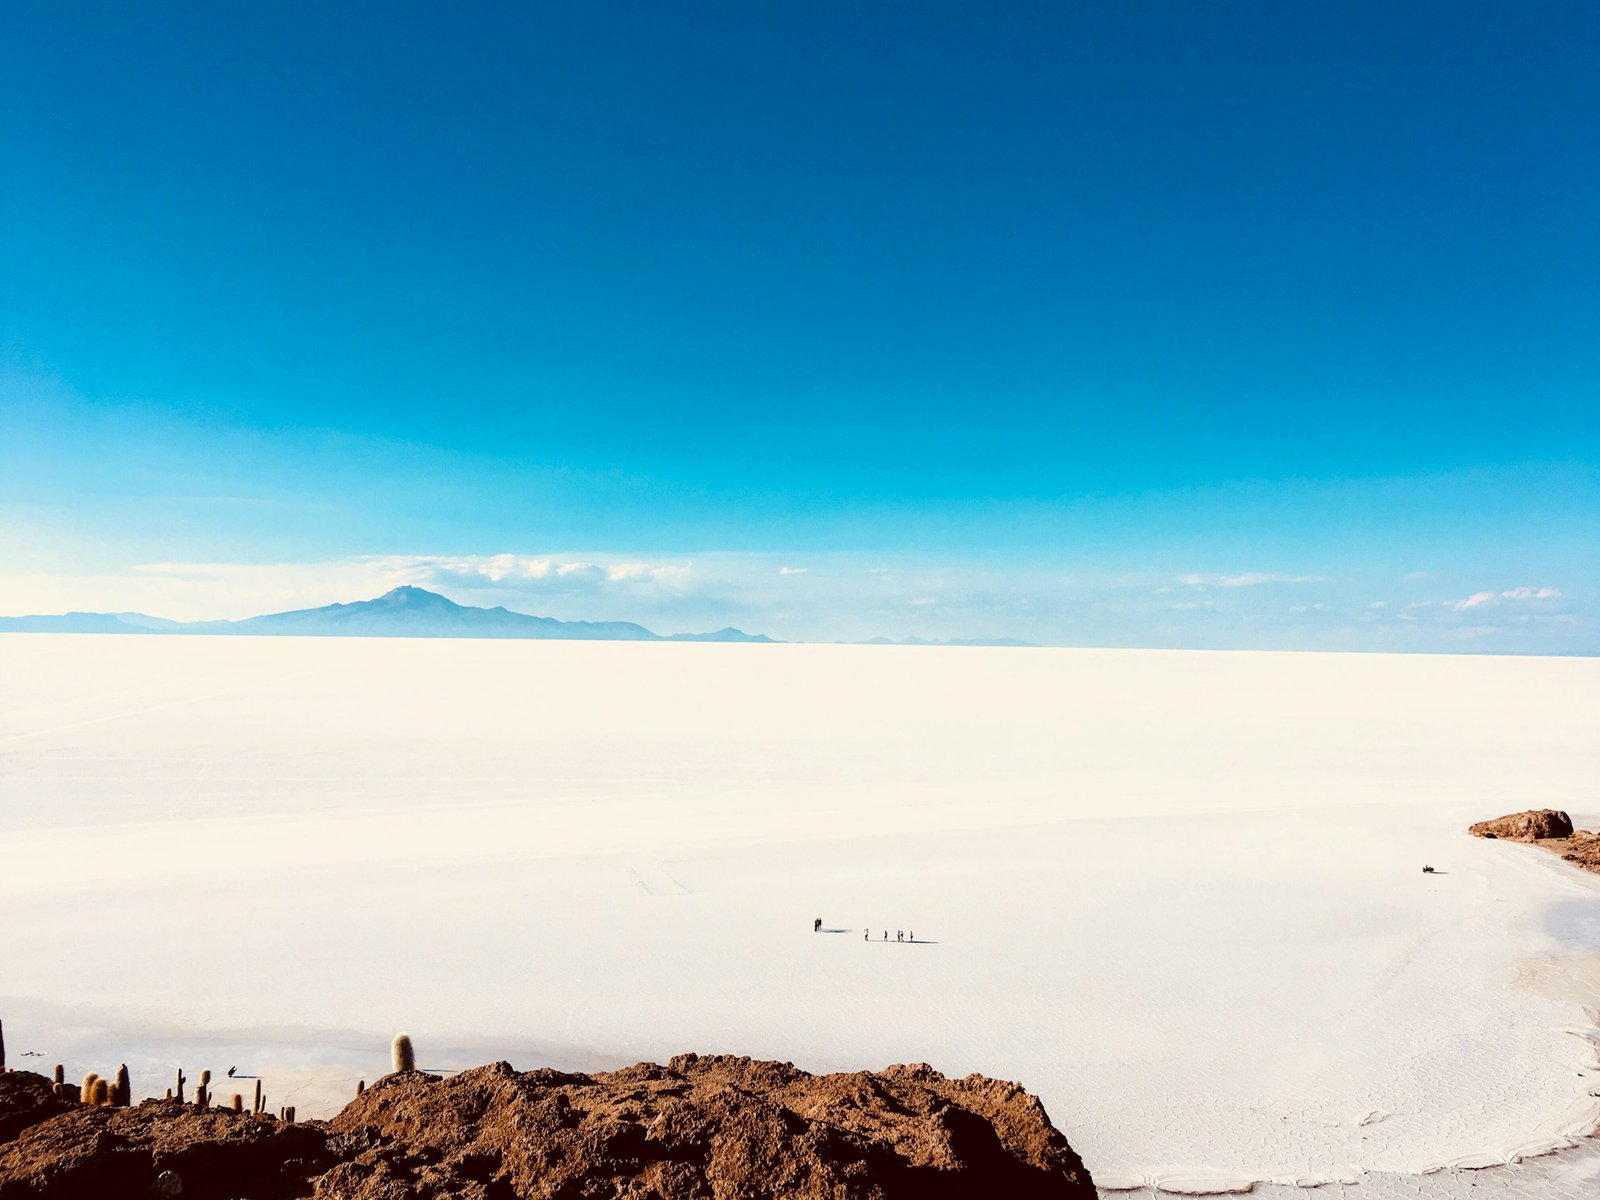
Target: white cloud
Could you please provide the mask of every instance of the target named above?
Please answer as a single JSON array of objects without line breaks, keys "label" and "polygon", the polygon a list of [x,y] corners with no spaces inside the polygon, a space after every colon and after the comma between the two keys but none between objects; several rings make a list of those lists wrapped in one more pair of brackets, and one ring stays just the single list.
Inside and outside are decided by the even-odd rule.
[{"label": "white cloud", "polygon": [[917,597],[910,600],[911,605],[919,607],[924,607],[931,606],[937,603],[936,598],[930,597]]},{"label": "white cloud", "polygon": [[781,566],[778,571],[779,576],[787,576],[804,575],[808,573],[808,568],[802,567]]},{"label": "white cloud", "polygon": [[693,575],[693,564],[629,560],[603,561],[576,557],[564,560],[546,556],[521,556],[506,553],[486,556],[395,556],[368,560],[402,576],[406,581],[426,585],[477,587],[493,586],[525,591],[570,593],[616,589],[676,589],[687,583]]},{"label": "white cloud", "polygon": [[1453,605],[1454,611],[1461,612],[1497,604],[1500,599],[1506,599],[1514,601],[1532,601],[1558,599],[1562,596],[1562,592],[1556,588],[1544,586],[1539,587],[1520,586],[1497,593],[1490,591],[1478,591]]},{"label": "white cloud", "polygon": [[637,562],[616,564],[606,568],[606,580],[614,583],[634,581],[644,581],[661,584],[676,584],[687,580],[692,573],[692,568],[685,564],[658,565]]}]

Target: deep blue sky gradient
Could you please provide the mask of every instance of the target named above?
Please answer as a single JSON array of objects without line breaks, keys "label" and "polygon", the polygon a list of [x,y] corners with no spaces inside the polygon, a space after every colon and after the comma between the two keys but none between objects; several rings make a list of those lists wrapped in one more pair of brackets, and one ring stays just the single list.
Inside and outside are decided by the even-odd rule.
[{"label": "deep blue sky gradient", "polygon": [[[100,536],[99,561],[167,557],[301,556],[435,551],[857,548],[971,555],[1009,545],[1029,555],[1091,553],[1097,533],[1153,572],[1268,553],[1297,524],[1347,568],[1368,531],[1371,566],[1396,569],[1459,522],[1489,524],[1533,478],[1553,481],[1541,508],[1477,552],[1495,562],[1545,531],[1547,573],[1599,544],[1593,502],[1600,449],[1600,8],[1582,3],[231,5],[13,3],[0,20],[0,162],[8,505],[30,548]],[[313,497],[324,518],[230,515],[202,502],[220,489],[266,501]],[[153,493],[199,463],[223,478],[171,488],[194,502],[140,518]],[[1332,529],[1322,496],[1360,480],[1382,481]],[[1381,489],[1401,486],[1410,510],[1394,528],[1372,523]],[[1176,541],[1126,513],[1166,496]],[[1469,510],[1442,477],[1487,479]],[[1208,524],[1185,523],[1197,488],[1216,512]],[[1592,560],[1565,590],[1598,584]]]}]

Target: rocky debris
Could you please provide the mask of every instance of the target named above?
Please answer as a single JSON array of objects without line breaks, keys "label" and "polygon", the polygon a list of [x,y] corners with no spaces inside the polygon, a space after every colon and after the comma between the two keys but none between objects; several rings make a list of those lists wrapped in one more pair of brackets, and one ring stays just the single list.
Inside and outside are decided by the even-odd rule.
[{"label": "rocky debris", "polygon": [[1570,838],[1566,839],[1565,844],[1561,849],[1561,855],[1564,859],[1588,870],[1600,873],[1600,833],[1581,830],[1575,830]]},{"label": "rocky debris", "polygon": [[[665,1065],[643,1064],[610,1073],[517,1072],[502,1062],[447,1078],[406,1071],[380,1079],[329,1122],[280,1123],[271,1118],[151,1100],[128,1110],[79,1106],[48,1113],[0,1147],[0,1200],[89,1194],[147,1196],[171,1193],[176,1178],[185,1198],[389,1200],[634,1197],[644,1200],[950,1200],[1002,1196],[1017,1200],[1091,1200],[1096,1194],[1088,1172],[1035,1098],[1016,1085],[977,1076],[950,1080],[926,1065],[895,1066],[876,1072],[814,1076],[785,1063],[683,1054]],[[0,1077],[0,1096],[14,1087],[15,1074]]]},{"label": "rocky debris", "polygon": [[1473,824],[1468,828],[1471,834],[1484,838],[1531,842],[1554,838],[1568,838],[1574,833],[1569,815],[1560,810],[1543,809],[1527,811]]}]

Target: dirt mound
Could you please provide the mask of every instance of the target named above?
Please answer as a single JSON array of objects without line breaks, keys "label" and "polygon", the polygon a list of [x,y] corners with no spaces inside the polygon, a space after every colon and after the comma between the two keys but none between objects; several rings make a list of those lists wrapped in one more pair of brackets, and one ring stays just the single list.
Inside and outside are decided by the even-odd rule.
[{"label": "dirt mound", "polygon": [[1564,838],[1572,836],[1573,828],[1569,815],[1559,810],[1544,809],[1527,811],[1473,824],[1469,828],[1469,833],[1480,837],[1529,842],[1553,838]]},{"label": "dirt mound", "polygon": [[[513,1197],[634,1197],[658,1200],[809,1200],[945,1200],[1001,1196],[1018,1199],[1095,1197],[1090,1176],[1036,1099],[1015,1085],[978,1076],[950,1080],[925,1065],[816,1077],[785,1064],[739,1058],[684,1055],[664,1066],[645,1064],[594,1076],[542,1070],[519,1074],[501,1062],[445,1079],[413,1072],[384,1077],[329,1122],[293,1123],[154,1100],[128,1110],[71,1105],[40,1120],[0,1147],[0,1200],[91,1194],[149,1196],[163,1170],[181,1176],[183,1197],[289,1198],[506,1200]],[[0,1097],[10,1092],[18,1075],[0,1075]]]}]

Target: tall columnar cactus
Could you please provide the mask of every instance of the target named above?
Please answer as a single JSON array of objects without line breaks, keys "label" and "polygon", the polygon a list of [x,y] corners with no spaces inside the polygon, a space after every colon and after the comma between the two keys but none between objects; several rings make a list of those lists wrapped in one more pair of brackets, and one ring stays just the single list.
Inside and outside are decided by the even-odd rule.
[{"label": "tall columnar cactus", "polygon": [[56,1064],[53,1073],[53,1082],[58,1085],[62,1085],[65,1081],[64,1072],[64,1066],[61,1064]]},{"label": "tall columnar cactus", "polygon": [[265,1112],[263,1089],[261,1080],[258,1078],[255,1082],[252,1110],[252,1114],[259,1115]]},{"label": "tall columnar cactus", "polygon": [[0,1021],[0,1073],[4,1073],[6,1069],[4,1040],[3,1031],[3,1021]]},{"label": "tall columnar cactus", "polygon": [[408,1034],[400,1033],[394,1039],[392,1047],[392,1071],[397,1072],[409,1072],[415,1070],[415,1058],[412,1043]]},{"label": "tall columnar cactus", "polygon": [[119,1067],[115,1083],[113,1104],[123,1107],[131,1106],[131,1081],[127,1065],[123,1063]]},{"label": "tall columnar cactus", "polygon": [[185,1090],[186,1078],[181,1067],[178,1067],[176,1074],[176,1088],[170,1093],[182,1103],[185,1096]]},{"label": "tall columnar cactus", "polygon": [[99,1080],[99,1076],[93,1071],[86,1073],[80,1085],[79,1094],[80,1101],[85,1104],[93,1103],[94,1086]]},{"label": "tall columnar cactus", "polygon": [[196,1095],[203,1096],[203,1100],[196,1100],[202,1108],[208,1108],[211,1097],[209,1090],[209,1084],[211,1077],[210,1069],[203,1069],[200,1075]]},{"label": "tall columnar cactus", "polygon": [[109,1106],[112,1102],[110,1081],[96,1076],[94,1080],[91,1096],[91,1102],[98,1106]]}]

